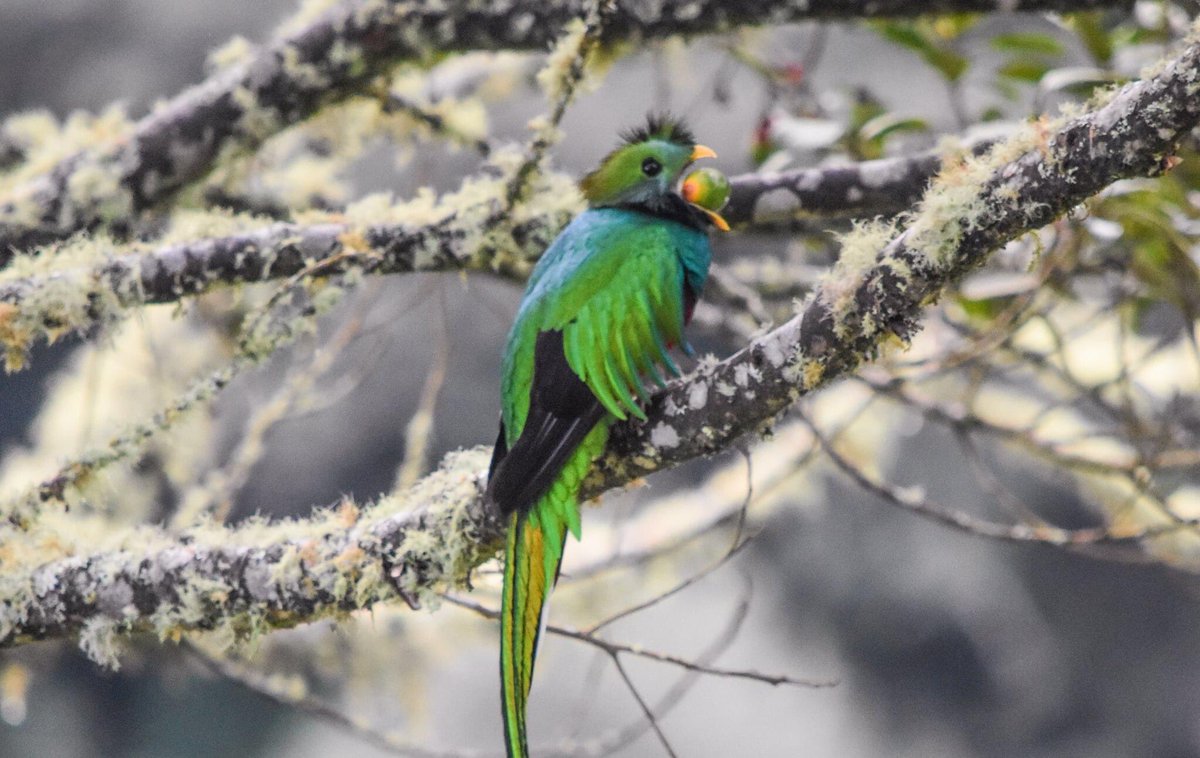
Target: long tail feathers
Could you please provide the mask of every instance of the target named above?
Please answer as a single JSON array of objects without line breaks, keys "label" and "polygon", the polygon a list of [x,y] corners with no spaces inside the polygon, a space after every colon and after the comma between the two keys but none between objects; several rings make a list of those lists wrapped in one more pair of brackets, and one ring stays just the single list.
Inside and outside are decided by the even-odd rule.
[{"label": "long tail feathers", "polygon": [[528,758],[528,747],[526,737],[526,708],[547,596],[556,579],[566,536],[565,524],[552,526],[547,522],[558,522],[553,518],[541,519],[514,511],[510,521],[507,540],[501,618],[501,669],[503,712],[508,758]]}]

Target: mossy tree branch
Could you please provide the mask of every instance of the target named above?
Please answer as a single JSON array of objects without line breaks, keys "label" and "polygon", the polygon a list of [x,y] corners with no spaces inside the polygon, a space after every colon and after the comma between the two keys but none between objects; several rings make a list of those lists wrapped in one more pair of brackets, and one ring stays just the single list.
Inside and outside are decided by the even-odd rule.
[{"label": "mossy tree branch", "polygon": [[[104,257],[88,268],[56,268],[52,273],[0,279],[0,306],[6,303],[19,311],[26,340],[34,338],[39,330],[50,333],[65,329],[87,335],[117,315],[110,308],[126,309],[142,305],[175,302],[225,284],[254,283],[289,278],[313,260],[336,257],[340,263],[327,269],[330,274],[357,268],[368,275],[453,270],[491,270],[498,258],[494,249],[479,249],[476,228],[508,229],[507,235],[489,238],[488,245],[506,247],[499,259],[509,262],[502,273],[513,274],[531,264],[570,217],[561,207],[550,208],[513,224],[506,223],[506,206],[501,198],[486,198],[464,208],[443,201],[436,222],[360,224],[331,217],[329,223],[279,223],[226,235],[166,244],[148,250]],[[764,229],[814,217],[858,217],[895,214],[913,205],[948,156],[940,150],[909,156],[765,174],[749,173],[732,178],[732,199],[724,214],[730,223],[744,230]],[[52,293],[69,291],[90,303],[84,308],[66,307]],[[0,323],[0,342],[16,342],[15,326]],[[561,176],[543,195],[561,191],[570,180]],[[966,148],[980,153],[985,146],[977,145]],[[533,209],[544,205],[534,198]]]},{"label": "mossy tree branch", "polygon": [[[438,2],[401,3],[382,0],[363,0],[339,5],[262,47],[247,60],[176,96],[139,121],[115,144],[71,155],[43,174],[31,177],[0,197],[0,267],[6,266],[14,251],[65,238],[84,229],[104,229],[119,235],[130,229],[143,212],[155,208],[209,172],[223,156],[254,148],[271,135],[316,113],[321,107],[362,92],[392,64],[429,59],[432,54],[473,50],[544,50],[567,21],[584,14],[586,3],[576,0],[476,5],[466,9]],[[617,2],[606,22],[603,43],[609,45],[687,34],[711,33],[736,26],[818,19],[998,10],[1078,10],[1130,4],[1129,0],[935,0],[792,0],[788,2],[744,2],[740,0],[667,0],[657,3]]]},{"label": "mossy tree branch", "polygon": [[[763,228],[807,219],[836,218],[864,218],[893,215],[909,208],[920,199],[930,180],[941,168],[944,161],[954,159],[951,151],[935,149],[916,154],[828,166],[810,167],[778,172],[745,174],[731,179],[731,196],[723,214],[730,222],[740,227]],[[991,142],[977,142],[962,149],[978,154],[990,147]]]},{"label": "mossy tree branch", "polygon": [[[671,385],[652,400],[649,423],[618,425],[608,452],[588,482],[586,494],[595,495],[645,474],[727,448],[735,439],[770,422],[800,396],[849,373],[891,339],[907,340],[918,330],[920,308],[1005,243],[1042,226],[1121,178],[1157,175],[1170,166],[1176,142],[1200,121],[1200,42],[1193,38],[1182,54],[1149,79],[1129,85],[1083,116],[1053,124],[1042,122],[984,155],[945,170],[928,191],[905,229],[881,245],[869,235],[847,242],[841,263],[797,316],[730,357]],[[226,627],[241,633],[298,623],[400,597],[414,604],[448,584],[462,582],[471,569],[494,554],[501,528],[482,503],[481,478],[488,452],[483,449],[452,455],[440,469],[399,496],[362,511],[348,505],[305,522],[206,530],[182,537],[142,530],[117,549],[65,558],[5,576],[0,587],[0,647],[77,634],[95,657],[108,658],[114,635],[151,629],[168,639],[190,630]],[[1009,538],[1039,541],[1034,534],[1014,530]]]}]

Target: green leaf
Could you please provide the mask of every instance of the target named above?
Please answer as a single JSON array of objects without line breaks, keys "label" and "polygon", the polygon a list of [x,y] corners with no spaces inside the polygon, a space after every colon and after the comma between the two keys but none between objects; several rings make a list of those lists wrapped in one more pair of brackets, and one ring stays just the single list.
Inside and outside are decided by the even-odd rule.
[{"label": "green leaf", "polygon": [[943,39],[953,39],[959,37],[977,25],[983,15],[976,13],[953,13],[935,17],[925,22],[933,32]]},{"label": "green leaf", "polygon": [[914,23],[884,22],[876,26],[885,39],[913,51],[942,74],[948,81],[958,81],[970,65],[968,59],[946,46],[939,43],[933,33],[925,31]]},{"label": "green leaf", "polygon": [[859,131],[859,136],[865,140],[874,140],[881,141],[891,134],[901,132],[919,132],[928,131],[929,127],[928,123],[922,119],[913,117],[903,117],[889,113],[884,113],[863,124]]},{"label": "green leaf", "polygon": [[1100,65],[1107,66],[1111,61],[1113,54],[1113,40],[1102,24],[1100,12],[1093,11],[1071,14],[1067,16],[1068,23],[1073,29],[1095,62]]},{"label": "green leaf", "polygon": [[983,122],[992,122],[1002,120],[1005,116],[1004,110],[996,106],[992,106],[984,110],[979,119]]},{"label": "green leaf", "polygon": [[1037,33],[1018,33],[999,34],[991,39],[992,47],[1003,52],[1029,54],[1048,56],[1060,56],[1064,50],[1063,46],[1059,40],[1047,34]]},{"label": "green leaf", "polygon": [[1187,197],[1195,177],[1179,176],[1173,173],[1155,182],[1121,195],[1114,195],[1102,201],[1095,210],[1104,218],[1119,223],[1123,231],[1121,238],[1115,242],[1128,256],[1127,269],[1142,286],[1141,295],[1176,306],[1190,321],[1200,317],[1200,266],[1191,257],[1200,233],[1193,205]]},{"label": "green leaf", "polygon": [[1001,314],[1009,303],[1005,300],[1000,298],[988,299],[974,299],[959,295],[956,300],[966,316],[977,323],[986,323],[991,321]]},{"label": "green leaf", "polygon": [[1045,71],[1040,79],[1040,88],[1046,92],[1052,92],[1063,91],[1084,96],[1089,95],[1095,87],[1112,83],[1119,78],[1113,73],[1099,68],[1087,67],[1064,67]]},{"label": "green leaf", "polygon": [[965,73],[969,66],[969,60],[961,55],[946,48],[939,48],[926,60],[936,68],[950,81],[956,81]]},{"label": "green leaf", "polygon": [[895,22],[886,22],[879,25],[880,32],[887,40],[923,55],[933,45],[914,25]]},{"label": "green leaf", "polygon": [[999,68],[998,75],[1023,82],[1034,83],[1039,82],[1049,69],[1049,65],[1042,61],[1034,59],[1012,59]]}]

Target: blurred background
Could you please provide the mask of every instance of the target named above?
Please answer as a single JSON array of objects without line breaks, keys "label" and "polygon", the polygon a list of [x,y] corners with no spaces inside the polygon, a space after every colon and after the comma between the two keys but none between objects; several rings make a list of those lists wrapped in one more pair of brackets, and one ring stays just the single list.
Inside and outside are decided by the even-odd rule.
[{"label": "blurred background", "polygon": [[[655,477],[641,490],[610,495],[586,516],[583,544],[568,547],[567,585],[555,598],[551,618],[583,627],[723,559],[736,521],[728,517],[663,559],[587,574],[593,533],[621,541],[621,524],[669,498],[675,513],[749,499],[747,531],[758,534],[747,548],[683,591],[608,628],[611,638],[734,668],[838,682],[826,688],[776,687],[625,658],[628,672],[648,701],[674,703],[660,723],[678,754],[688,756],[1198,756],[1200,748],[1200,601],[1190,546],[1088,553],[989,541],[916,518],[865,492],[818,453],[810,433],[792,417],[750,454],[756,488],[747,493],[745,460],[735,451]],[[652,108],[683,114],[728,174],[917,153],[945,136],[1001,133],[1016,121],[1078,98],[1078,90],[1133,74],[1159,56],[1196,7],[1155,2],[1074,19],[1009,14],[925,22],[807,24],[652,45],[627,55],[567,112],[554,163],[574,175],[586,171]],[[434,613],[393,608],[271,635],[224,671],[199,647],[135,640],[116,671],[103,670],[70,644],[46,643],[0,652],[0,756],[249,756],[388,755],[386,747],[283,700],[303,695],[406,742],[456,753],[496,751],[500,744],[494,624],[449,603]],[[239,379],[187,433],[140,462],[113,497],[137,501],[131,520],[165,521],[187,503],[181,482],[229,459],[252,416],[321,345],[339,344],[336,360],[295,407],[263,434],[263,453],[233,497],[229,518],[302,516],[347,494],[364,503],[392,487],[403,459],[426,470],[448,451],[494,440],[500,349],[520,288],[479,274],[382,277],[365,283],[307,340]],[[42,108],[58,120],[119,105],[133,118],[207,75],[209,53],[236,35],[262,42],[296,9],[293,1],[5,0],[0,6],[0,117]],[[1036,313],[1074,307],[1064,332],[1091,351],[1110,343],[1095,314],[1140,297],[1128,338],[1179,346],[1179,362],[1149,366],[1162,381],[1131,407],[1142,421],[1173,417],[1177,446],[1199,448],[1196,365],[1186,355],[1195,291],[1164,292],[1149,275],[1130,283],[1118,262],[1148,212],[1162,213],[1194,268],[1197,200],[1192,174],[1181,174],[1174,189],[1114,193],[1112,205],[1006,250],[977,291],[947,299],[909,356],[885,354],[882,381],[944,355],[972,330],[985,331],[1023,289],[1004,289],[1069,237],[1078,260],[1103,260],[1087,292],[1043,276]],[[188,308],[153,307],[94,348],[72,339],[35,352],[29,369],[0,377],[0,440],[6,493],[37,479],[17,465],[59,460],[165,401],[221,354],[218,325],[238,304],[220,293]],[[984,473],[965,456],[959,432],[849,380],[804,403],[804,414],[846,441],[845,454],[872,472],[958,508],[1003,516],[993,501],[1019,500],[1061,527],[1111,524],[1106,497],[1039,456],[980,442]],[[534,744],[594,748],[616,729],[640,723],[640,710],[603,652],[551,635],[543,646],[530,716]],[[482,160],[469,147],[386,139],[368,145],[324,184],[268,188],[294,206],[335,207],[369,192],[452,188]],[[847,219],[815,219],[787,234],[747,233],[717,239],[717,264],[763,291],[770,317],[784,319],[810,273],[832,266]],[[1073,410],[1088,388],[1050,387],[998,351],[993,360],[945,369],[946,384],[924,385],[933,399],[982,394],[996,416],[1027,414],[1030,401]],[[540,56],[505,58],[506,87],[485,92],[488,133],[495,141],[521,141],[546,103],[531,79]],[[700,352],[725,357],[746,341],[755,316],[710,310],[699,315],[692,341]],[[1196,467],[1162,473],[1163,499],[1200,487]],[[653,734],[642,730],[616,755],[663,755]],[[433,424],[414,453],[411,419],[432,408]],[[470,598],[495,605],[494,566]],[[772,270],[799,277],[791,293],[771,291]],[[204,441],[186,460],[171,458],[186,439]],[[1080,427],[1104,414],[1082,408]]]}]

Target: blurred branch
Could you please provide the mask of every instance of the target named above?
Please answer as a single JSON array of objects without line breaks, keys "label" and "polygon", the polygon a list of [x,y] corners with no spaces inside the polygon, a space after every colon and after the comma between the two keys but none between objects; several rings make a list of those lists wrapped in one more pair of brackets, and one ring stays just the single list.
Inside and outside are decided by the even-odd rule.
[{"label": "blurred branch", "polygon": [[[853,217],[890,216],[907,209],[920,199],[930,180],[946,163],[957,159],[956,150],[934,149],[920,154],[837,165],[758,174],[746,174],[731,178],[731,199],[723,213],[731,223],[741,226],[765,227],[813,217]],[[982,155],[991,145],[992,141],[979,141],[962,147],[962,151]]]},{"label": "blurred branch", "polygon": [[363,318],[362,305],[343,322],[337,332],[316,349],[307,364],[290,372],[270,398],[258,405],[245,421],[241,435],[224,464],[207,471],[202,480],[180,499],[183,505],[171,518],[172,527],[188,527],[208,517],[221,524],[227,521],[236,497],[249,481],[253,471],[266,449],[265,438],[274,427],[289,416],[312,391],[318,379],[338,361],[348,344],[362,332]]},{"label": "blurred branch", "polygon": [[444,290],[439,290],[439,328],[434,355],[423,382],[416,409],[411,416],[405,428],[404,443],[404,456],[396,476],[396,488],[406,488],[413,485],[428,468],[428,452],[436,421],[436,410],[446,376],[450,350],[450,342]]},{"label": "blurred branch", "polygon": [[[571,745],[562,750],[547,750],[544,754],[550,756],[608,756],[630,744],[650,728],[650,723],[643,717],[630,725],[593,741]],[[738,604],[721,634],[691,662],[702,667],[708,666],[733,643],[748,615],[749,603],[749,590]],[[678,704],[703,674],[694,667],[686,670],[680,677],[659,699],[651,710],[655,719],[662,719]]]},{"label": "blurred branch", "polygon": [[444,118],[421,104],[394,92],[384,94],[382,108],[389,113],[402,113],[423,124],[433,133],[445,136],[454,143],[470,148],[485,158],[491,153],[494,147],[488,139],[476,138],[462,133],[446,122]]},{"label": "blurred branch", "polygon": [[1182,447],[1173,447],[1156,451],[1148,458],[1144,459],[1129,451],[1106,451],[1105,457],[1083,455],[1062,449],[1063,443],[1039,440],[1033,429],[1008,426],[987,419],[958,403],[940,403],[928,397],[920,396],[899,382],[882,381],[866,375],[862,380],[877,391],[895,399],[918,411],[927,419],[964,433],[978,432],[1013,444],[1032,456],[1045,459],[1057,468],[1100,474],[1116,474],[1134,476],[1139,466],[1147,466],[1156,471],[1175,469],[1193,469],[1200,465],[1200,452]]},{"label": "blurred branch", "polygon": [[[722,362],[707,364],[654,397],[646,424],[616,424],[609,449],[585,485],[584,496],[593,496],[649,473],[729,447],[736,439],[767,424],[802,395],[852,372],[887,340],[906,340],[918,331],[920,308],[1006,242],[1044,225],[1120,178],[1157,175],[1170,166],[1175,143],[1200,120],[1200,43],[1193,39],[1178,58],[1161,67],[1152,78],[1128,85],[1089,112],[1058,124],[1039,123],[988,153],[942,172],[904,229],[880,247],[877,236],[845,240],[841,263],[797,316]],[[151,629],[167,639],[195,629],[227,628],[243,637],[398,598],[434,601],[440,588],[464,582],[471,569],[495,554],[502,528],[483,503],[481,480],[488,453],[479,450],[456,454],[411,489],[362,512],[351,506],[304,521],[238,529],[205,528],[183,538],[141,529],[118,547],[7,570],[0,594],[0,647],[77,634],[95,658],[112,661],[118,635]]]},{"label": "blurred branch", "polygon": [[1200,525],[1200,519],[1181,519],[1163,525],[1119,532],[1106,527],[1067,529],[1041,523],[1004,524],[977,518],[962,510],[952,508],[928,498],[920,488],[898,486],[871,478],[860,468],[839,453],[809,419],[805,420],[834,464],[861,487],[891,504],[971,535],[1004,541],[1038,543],[1061,547],[1079,547],[1122,542],[1129,543],[1149,537],[1158,536]]},{"label": "blurred branch", "polygon": [[323,721],[385,752],[410,758],[479,758],[484,754],[474,751],[435,750],[402,739],[392,732],[374,729],[308,692],[306,684],[263,674],[242,660],[214,653],[185,640],[183,647],[198,663],[215,675],[233,682],[270,701]]},{"label": "blurred branch", "polygon": [[[639,645],[616,642],[599,637],[594,630],[580,630],[556,624],[548,623],[545,628],[550,633],[597,647],[610,655],[625,654],[678,667],[688,671],[722,677],[752,680],[773,686],[783,685],[804,688],[826,688],[837,685],[836,680],[798,678],[780,674],[766,674],[750,670],[732,669],[705,664],[675,655],[652,650]],[[474,612],[489,619],[498,619],[500,614],[497,610],[463,598],[447,597],[448,602]],[[748,603],[743,598],[743,606],[738,614],[743,616],[748,609]]]},{"label": "blurred branch", "polygon": [[[209,172],[224,156],[255,148],[271,135],[316,113],[322,107],[362,92],[388,67],[407,61],[424,61],[437,54],[473,50],[543,50],[568,20],[585,15],[582,0],[448,7],[442,2],[359,2],[338,4],[312,21],[295,21],[287,34],[254,52],[249,59],[176,96],[128,128],[127,134],[109,145],[75,153],[44,173],[27,178],[0,198],[0,267],[6,266],[14,251],[65,238],[80,230],[106,228],[123,235],[141,215]],[[606,23],[602,43],[609,44],[713,32],[738,26],[812,19],[996,10],[995,0],[850,0],[795,0],[783,3],[746,3],[735,0],[668,0],[650,5],[632,2],[617,3]],[[1077,10],[1130,4],[1128,0],[1015,0],[999,5],[1010,10]]]}]

